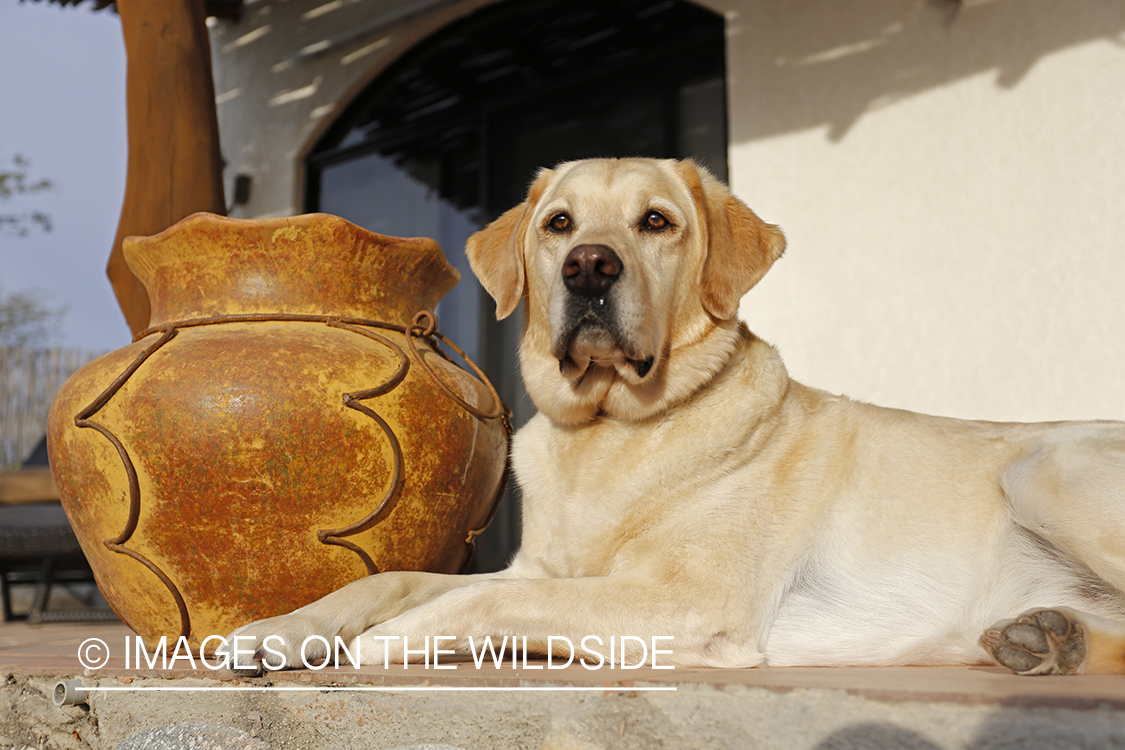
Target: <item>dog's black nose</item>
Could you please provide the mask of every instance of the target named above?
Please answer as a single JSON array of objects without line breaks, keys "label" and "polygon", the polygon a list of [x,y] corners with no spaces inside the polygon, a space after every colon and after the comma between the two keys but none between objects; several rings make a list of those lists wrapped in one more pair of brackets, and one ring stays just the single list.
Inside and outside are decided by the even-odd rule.
[{"label": "dog's black nose", "polygon": [[603,295],[619,277],[623,267],[620,259],[613,249],[605,245],[595,244],[585,244],[574,247],[566,258],[562,267],[562,275],[567,289],[577,294],[591,297]]}]

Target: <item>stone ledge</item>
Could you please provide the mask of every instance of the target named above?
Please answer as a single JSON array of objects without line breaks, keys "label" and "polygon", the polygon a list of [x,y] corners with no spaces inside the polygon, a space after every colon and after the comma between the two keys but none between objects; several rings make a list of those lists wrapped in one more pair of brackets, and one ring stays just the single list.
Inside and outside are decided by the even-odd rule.
[{"label": "stone ledge", "polygon": [[[1125,747],[1125,677],[1084,676],[1020,678],[991,667],[930,667],[833,669],[771,668],[741,670],[589,670],[573,666],[560,670],[476,667],[470,662],[440,673],[417,665],[278,672],[252,679],[198,670],[126,670],[114,662],[99,670],[81,670],[76,650],[83,639],[98,636],[110,644],[129,633],[122,625],[76,624],[44,626],[0,625],[0,669],[10,676],[0,692],[0,720],[0,748],[31,746],[114,748],[135,734],[183,722],[200,722],[253,737],[275,748],[367,747],[398,748],[440,743],[459,749],[524,748],[610,750],[621,748],[762,748],[824,750],[855,747],[981,750],[1018,747]],[[91,688],[87,706],[56,708],[49,698],[56,679],[78,676]]]}]

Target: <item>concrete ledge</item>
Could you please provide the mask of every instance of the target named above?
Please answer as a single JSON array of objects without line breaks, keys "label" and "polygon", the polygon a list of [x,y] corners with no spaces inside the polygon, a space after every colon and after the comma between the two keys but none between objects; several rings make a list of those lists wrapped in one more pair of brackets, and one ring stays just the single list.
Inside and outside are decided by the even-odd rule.
[{"label": "concrete ledge", "polygon": [[[32,645],[7,625],[0,628],[0,669],[9,675],[0,693],[0,736],[0,747],[115,748],[139,733],[182,735],[184,722],[203,722],[211,734],[253,739],[271,748],[409,748],[440,744],[466,750],[501,748],[615,750],[622,748],[750,748],[828,750],[834,748],[1089,748],[1125,747],[1125,678],[1096,676],[1019,678],[989,667],[707,670],[554,670],[489,666],[478,669],[464,662],[441,672],[419,666],[282,672],[251,679],[197,670],[125,670],[111,663],[98,670],[82,670],[77,663],[77,646],[87,637],[101,637],[108,645],[129,633],[122,626],[72,625],[39,629]],[[57,679],[76,676],[90,688],[85,706],[57,708],[49,697]]]},{"label": "concrete ledge", "polygon": [[[56,708],[48,697],[53,679],[14,677],[0,691],[4,719],[0,719],[0,747],[117,748],[140,733],[192,721],[243,734],[273,748],[401,748],[435,743],[470,750],[493,748],[542,748],[546,750],[616,750],[620,748],[764,748],[782,750],[853,748],[987,749],[996,748],[1108,748],[1125,746],[1125,712],[1109,704],[1081,709],[1041,706],[1033,708],[964,701],[921,700],[910,694],[891,700],[874,699],[845,689],[796,687],[783,691],[754,686],[683,683],[673,692],[646,692],[610,688],[592,693],[552,692],[409,692],[398,686],[384,692],[334,692],[323,682],[307,692],[206,690],[232,687],[229,683],[192,678],[132,680],[131,687],[192,688],[195,692],[91,692],[88,706]],[[92,686],[122,685],[115,677],[91,679]]]}]

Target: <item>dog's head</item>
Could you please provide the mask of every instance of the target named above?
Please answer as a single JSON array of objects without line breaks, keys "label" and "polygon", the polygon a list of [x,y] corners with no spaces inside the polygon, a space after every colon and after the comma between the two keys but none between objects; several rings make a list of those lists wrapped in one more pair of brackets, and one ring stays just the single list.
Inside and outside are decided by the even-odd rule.
[{"label": "dog's head", "polygon": [[560,424],[582,424],[602,414],[631,421],[651,417],[691,394],[711,378],[732,354],[742,330],[736,319],[740,298],[761,278],[786,247],[777,227],[763,222],[709,173],[693,163],[644,159],[599,159],[565,163],[539,173],[522,203],[470,238],[466,249],[473,270],[497,304],[497,318],[507,317],[526,298],[526,321],[519,355],[526,387],[538,409]]}]

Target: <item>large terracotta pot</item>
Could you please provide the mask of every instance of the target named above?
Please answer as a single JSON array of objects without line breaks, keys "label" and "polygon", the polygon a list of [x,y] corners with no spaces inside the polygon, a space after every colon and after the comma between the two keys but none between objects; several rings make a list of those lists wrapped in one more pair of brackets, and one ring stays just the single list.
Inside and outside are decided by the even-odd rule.
[{"label": "large terracotta pot", "polygon": [[506,409],[490,386],[458,367],[437,348],[430,311],[459,278],[433,240],[381,237],[328,214],[249,222],[197,213],[155,237],[127,239],[124,250],[129,265],[146,286],[152,303],[151,326],[127,346],[90,363],[69,378],[52,406],[49,427],[50,460],[62,502],[104,595],[119,616],[149,642],[186,635],[193,645],[252,620],[290,611],[365,575],[396,568],[455,573],[469,560],[474,536],[488,524],[504,480],[509,432]]}]

